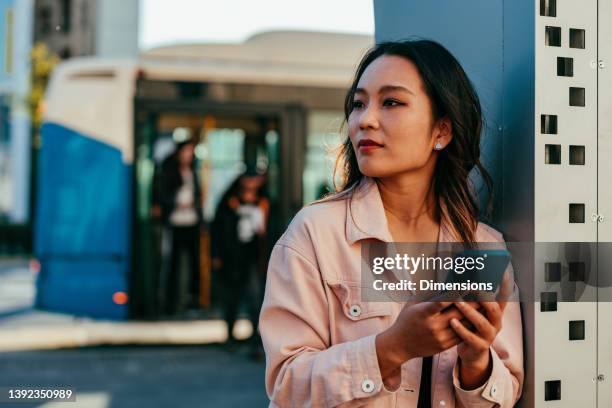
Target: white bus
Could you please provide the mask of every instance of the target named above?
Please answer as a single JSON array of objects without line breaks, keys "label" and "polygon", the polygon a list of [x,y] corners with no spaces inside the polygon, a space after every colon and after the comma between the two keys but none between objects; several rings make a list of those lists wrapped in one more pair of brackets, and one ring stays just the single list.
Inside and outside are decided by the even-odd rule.
[{"label": "white bus", "polygon": [[[331,165],[326,159],[325,145],[338,143],[345,94],[359,59],[374,40],[368,36],[307,32],[279,31],[258,34],[239,44],[201,44],[160,47],[145,52],[136,60],[74,59],[59,65],[53,74],[45,100],[42,141],[38,157],[35,220],[35,253],[41,264],[36,302],[41,308],[94,317],[121,319],[156,317],[161,266],[159,224],[152,216],[152,187],[154,170],[176,140],[192,137],[199,142],[196,152],[205,196],[204,215],[210,221],[219,196],[236,175],[249,165],[267,173],[271,208],[270,239],[276,239],[294,213],[306,202],[314,200],[329,181]],[[207,274],[208,259],[204,257],[201,273]]]}]

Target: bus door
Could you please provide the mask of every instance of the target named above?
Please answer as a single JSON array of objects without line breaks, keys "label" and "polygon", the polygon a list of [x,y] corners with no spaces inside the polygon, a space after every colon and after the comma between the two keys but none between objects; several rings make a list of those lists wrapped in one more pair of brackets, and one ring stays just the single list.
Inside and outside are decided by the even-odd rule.
[{"label": "bus door", "polygon": [[[215,277],[212,273],[210,252],[211,228],[220,199],[236,179],[244,173],[260,175],[265,182],[265,194],[269,205],[265,251],[261,264],[264,269],[269,251],[284,229],[292,216],[302,206],[301,187],[305,127],[304,112],[300,107],[263,108],[255,106],[209,106],[203,109],[201,104],[179,106],[175,103],[143,103],[136,103],[134,183],[134,222],[133,263],[130,292],[131,318],[148,318],[157,319],[170,317],[168,310],[173,308],[180,315],[189,300],[186,296],[179,296],[176,300],[180,305],[168,305],[168,285],[170,273],[180,273],[173,270],[170,260],[172,240],[168,225],[161,218],[156,193],[164,162],[173,154],[176,144],[189,139],[195,143],[195,169],[201,193],[203,223],[200,236],[199,295],[199,312],[191,316],[203,318],[215,316],[219,300]],[[188,291],[189,282],[187,260],[183,258],[179,292],[185,295]]]}]

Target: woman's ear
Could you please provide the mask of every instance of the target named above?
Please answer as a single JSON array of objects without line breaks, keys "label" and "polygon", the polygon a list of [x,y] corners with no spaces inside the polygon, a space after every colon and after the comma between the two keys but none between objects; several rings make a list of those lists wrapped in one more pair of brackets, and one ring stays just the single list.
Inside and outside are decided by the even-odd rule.
[{"label": "woman's ear", "polygon": [[434,146],[435,150],[441,150],[447,146],[451,141],[453,136],[452,131],[452,122],[447,116],[438,120],[436,124],[433,136],[434,136]]}]

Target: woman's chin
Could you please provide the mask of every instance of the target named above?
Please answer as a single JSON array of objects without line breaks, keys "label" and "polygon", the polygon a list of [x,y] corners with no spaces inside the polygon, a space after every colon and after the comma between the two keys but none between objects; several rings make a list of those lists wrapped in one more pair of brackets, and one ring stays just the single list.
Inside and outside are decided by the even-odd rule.
[{"label": "woman's chin", "polygon": [[389,171],[383,169],[378,166],[364,165],[360,165],[359,167],[360,171],[363,175],[368,177],[375,178],[385,177],[389,175]]}]

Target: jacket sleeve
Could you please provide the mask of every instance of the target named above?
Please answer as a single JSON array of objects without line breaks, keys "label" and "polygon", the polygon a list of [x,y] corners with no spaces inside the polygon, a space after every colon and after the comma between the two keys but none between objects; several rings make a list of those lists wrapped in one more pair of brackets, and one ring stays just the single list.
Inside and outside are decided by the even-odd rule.
[{"label": "jacket sleeve", "polygon": [[[494,407],[509,408],[513,407],[521,396],[524,377],[522,326],[518,286],[513,283],[513,289],[508,299],[502,320],[502,328],[492,344],[490,350],[490,354],[492,361],[492,370],[489,379],[479,388],[471,390],[461,389],[457,362],[453,370],[453,383],[458,407],[490,408]],[[508,265],[506,276],[513,282],[514,277],[512,265]]]},{"label": "jacket sleeve", "polygon": [[321,275],[315,263],[302,255],[290,246],[277,243],[273,249],[268,269],[265,296],[260,317],[260,331],[266,354],[266,391],[272,402],[271,406],[320,407],[337,406],[356,407],[364,405],[376,398],[392,394],[397,390],[386,390],[381,378],[375,346],[375,334],[351,341],[330,346],[330,338],[328,305]]}]

